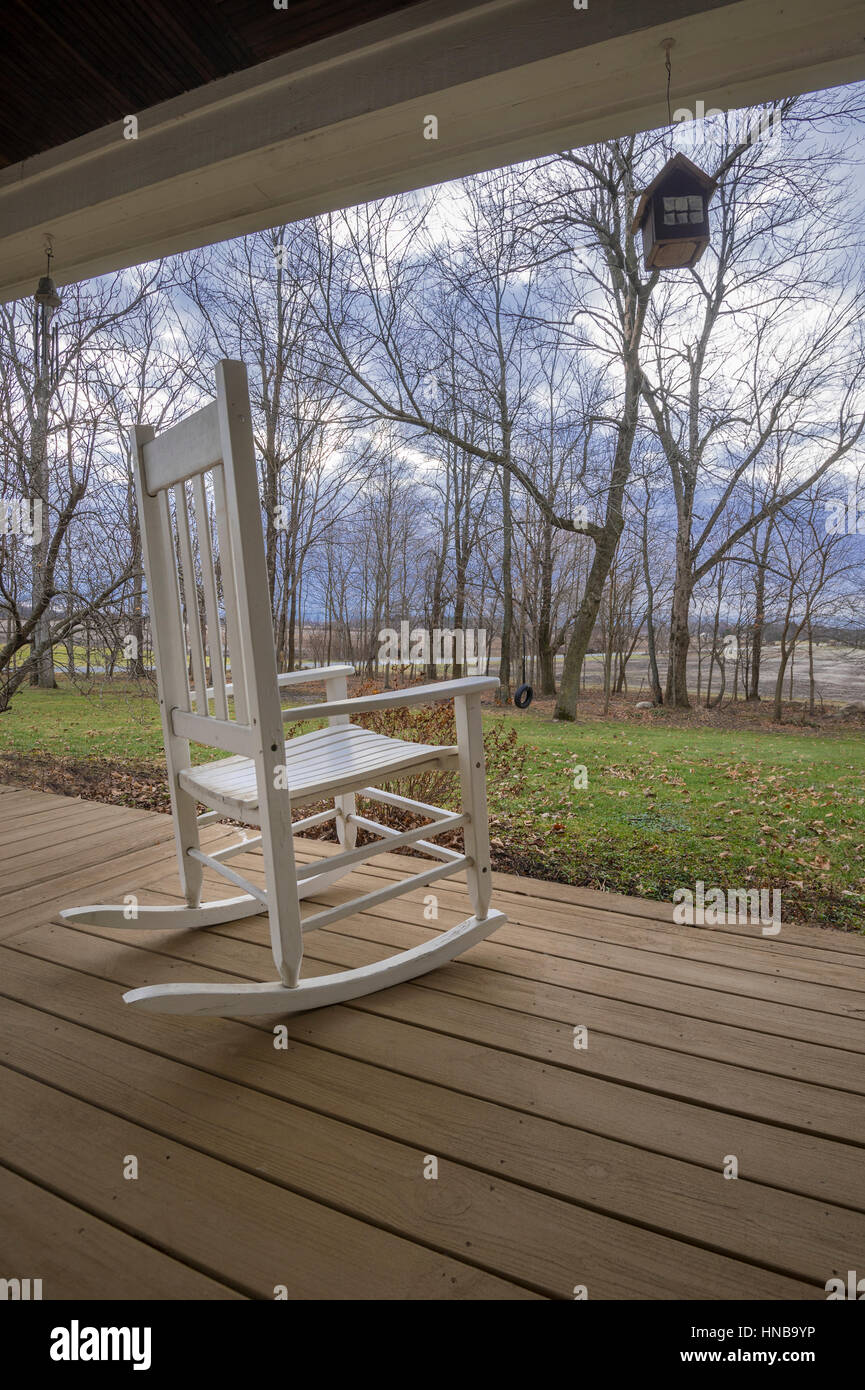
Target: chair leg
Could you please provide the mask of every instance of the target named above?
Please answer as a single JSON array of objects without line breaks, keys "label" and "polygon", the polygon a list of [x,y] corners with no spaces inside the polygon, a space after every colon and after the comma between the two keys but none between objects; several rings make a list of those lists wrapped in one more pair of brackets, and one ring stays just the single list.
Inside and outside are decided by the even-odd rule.
[{"label": "chair leg", "polygon": [[357,839],[357,826],[347,819],[356,813],[356,801],[353,793],[335,797],[336,818],[335,823],[338,842],[343,849],[349,851],[356,847]]},{"label": "chair leg", "polygon": [[462,810],[469,818],[464,828],[465,849],[470,861],[466,870],[468,890],[476,918],[483,921],[489,911],[492,887],[481,708],[479,695],[456,697],[455,704]]},{"label": "chair leg", "polygon": [[[350,851],[356,847],[357,837],[357,826],[349,822],[348,818],[356,813],[356,802],[354,794],[345,794],[335,797],[336,819],[335,823],[338,842],[344,850]],[[347,679],[345,675],[330,678],[325,684],[327,701],[345,700],[348,696]],[[348,714],[331,718],[328,722],[330,726],[339,725],[346,725],[350,722]]]},{"label": "chair leg", "polygon": [[291,988],[298,984],[303,952],[303,940],[293,843],[290,796],[287,790],[275,786],[275,774],[278,764],[273,756],[256,759],[257,782],[261,801],[262,853],[264,863],[271,945],[275,964],[282,983]]},{"label": "chair leg", "polygon": [[179,872],[182,889],[188,908],[199,908],[201,901],[203,882],[203,865],[189,856],[188,850],[201,849],[195,798],[178,786],[173,789],[172,796]]}]

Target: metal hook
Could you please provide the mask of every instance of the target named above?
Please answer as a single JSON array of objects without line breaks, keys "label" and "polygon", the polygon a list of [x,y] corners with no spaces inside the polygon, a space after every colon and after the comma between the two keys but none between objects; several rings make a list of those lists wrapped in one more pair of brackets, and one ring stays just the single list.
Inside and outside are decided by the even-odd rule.
[{"label": "metal hook", "polygon": [[670,98],[671,84],[671,52],[676,42],[674,38],[669,37],[662,41],[661,46],[665,54],[666,86],[666,99],[668,118],[668,124],[672,126],[671,102]]}]

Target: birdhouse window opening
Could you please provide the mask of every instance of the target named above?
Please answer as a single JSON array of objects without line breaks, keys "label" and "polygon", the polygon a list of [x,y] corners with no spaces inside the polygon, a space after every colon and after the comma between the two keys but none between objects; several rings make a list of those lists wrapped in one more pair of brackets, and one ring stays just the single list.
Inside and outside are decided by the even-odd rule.
[{"label": "birdhouse window opening", "polygon": [[702,223],[705,219],[703,200],[699,195],[695,196],[663,197],[664,213],[664,225],[670,225]]}]

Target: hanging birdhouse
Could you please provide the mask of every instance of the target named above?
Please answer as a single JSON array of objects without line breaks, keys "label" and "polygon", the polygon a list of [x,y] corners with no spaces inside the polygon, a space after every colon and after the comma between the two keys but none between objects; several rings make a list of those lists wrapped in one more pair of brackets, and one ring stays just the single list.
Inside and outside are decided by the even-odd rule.
[{"label": "hanging birdhouse", "polygon": [[632,225],[632,235],[642,231],[644,264],[647,270],[658,269],[689,268],[697,263],[710,241],[708,206],[717,184],[705,172],[680,153],[671,158],[641,196]]}]

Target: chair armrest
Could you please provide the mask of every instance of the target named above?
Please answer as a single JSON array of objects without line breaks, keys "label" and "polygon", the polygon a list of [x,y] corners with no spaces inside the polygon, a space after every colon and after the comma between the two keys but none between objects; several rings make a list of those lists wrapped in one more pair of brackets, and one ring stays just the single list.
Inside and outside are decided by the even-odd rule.
[{"label": "chair armrest", "polygon": [[326,682],[333,678],[341,676],[354,676],[355,668],[351,665],[340,664],[318,668],[310,668],[279,674],[277,680],[279,687],[316,682]]},{"label": "chair armrest", "polygon": [[283,722],[331,717],[335,715],[352,715],[383,708],[430,704],[443,700],[459,697],[479,696],[482,692],[497,689],[499,685],[498,677],[485,676],[463,678],[394,691],[319,704],[296,706],[282,710]]},{"label": "chair armrest", "polygon": [[[334,665],[321,668],[308,668],[286,673],[282,673],[277,676],[277,683],[279,688],[290,685],[320,682],[326,682],[334,677],[355,675],[355,668],[350,665]],[[233,684],[227,684],[226,689],[226,696],[233,695],[234,689]],[[212,687],[205,691],[208,699],[213,697],[214,691]]]}]

